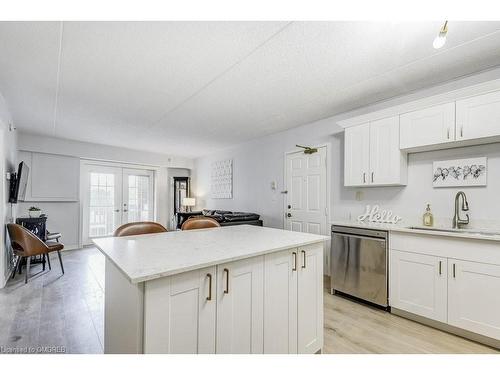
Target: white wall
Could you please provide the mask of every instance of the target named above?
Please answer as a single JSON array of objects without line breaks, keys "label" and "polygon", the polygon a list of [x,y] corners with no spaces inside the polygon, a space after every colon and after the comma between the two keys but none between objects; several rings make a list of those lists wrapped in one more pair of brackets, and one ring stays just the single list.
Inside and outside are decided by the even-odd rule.
[{"label": "white wall", "polygon": [[0,197],[1,195],[0,207],[0,288],[4,286],[11,269],[11,252],[9,240],[6,232],[6,228],[5,224],[13,220],[17,209],[14,204],[11,212],[11,206],[8,202],[9,190],[9,182],[6,178],[6,173],[15,171],[17,162],[17,131],[9,131],[9,124],[12,123],[12,120],[2,95],[0,93],[0,177],[2,181],[0,184]]},{"label": "white wall", "polygon": [[193,160],[188,158],[165,154],[142,151],[125,148],[90,143],[24,133],[20,132],[19,137],[19,150],[49,153],[72,156],[83,158],[119,162],[176,168],[192,168],[193,164]]},{"label": "white wall", "polygon": [[[283,196],[278,193],[283,187],[284,152],[294,149],[295,144],[311,146],[327,143],[331,144],[331,158],[329,162],[332,180],[330,213],[336,218],[344,218],[357,216],[362,212],[366,204],[377,203],[402,215],[410,222],[420,219],[427,202],[431,203],[433,211],[438,220],[450,220],[453,214],[453,199],[457,189],[450,188],[432,189],[432,161],[474,156],[487,156],[489,160],[488,186],[463,189],[469,196],[471,223],[479,224],[496,219],[500,208],[500,201],[497,195],[500,190],[500,144],[496,144],[414,154],[409,155],[408,174],[408,187],[360,188],[344,188],[343,183],[343,133],[336,123],[340,120],[410,101],[490,80],[500,78],[500,69],[496,69],[417,92],[344,114],[326,119],[239,145],[212,155],[199,158],[195,161],[195,170],[193,174],[193,191],[198,198],[199,208],[251,211],[261,214],[265,226],[283,228]],[[210,162],[227,158],[233,158],[233,199],[209,199],[210,179]],[[270,184],[274,180],[278,182],[277,194],[271,190]],[[355,200],[356,191],[362,191],[364,198],[360,201]]]},{"label": "white wall", "polygon": [[[19,133],[18,151],[26,151],[47,153],[71,156],[83,159],[91,159],[123,163],[138,164],[150,167],[156,171],[156,186],[157,194],[156,209],[157,221],[166,226],[170,220],[169,214],[170,208],[169,195],[169,173],[170,167],[185,168],[191,168],[193,164],[192,159],[163,154],[152,153],[110,146],[68,140],[30,134]],[[41,208],[48,217],[47,226],[48,230],[62,232],[62,239],[65,244],[66,248],[79,248],[80,232],[80,201],[75,202],[24,202],[19,204],[19,215],[25,215],[30,206],[35,205]]]}]

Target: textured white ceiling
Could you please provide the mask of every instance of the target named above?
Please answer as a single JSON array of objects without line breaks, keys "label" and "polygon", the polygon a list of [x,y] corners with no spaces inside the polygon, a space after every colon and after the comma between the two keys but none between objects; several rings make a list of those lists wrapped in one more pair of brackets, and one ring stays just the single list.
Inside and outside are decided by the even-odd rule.
[{"label": "textured white ceiling", "polygon": [[197,156],[250,139],[280,131],[468,74],[500,65],[500,22],[450,22],[446,46],[436,52],[431,44],[441,25],[437,22],[390,23],[386,22],[54,22],[0,22],[0,88],[18,128],[23,131],[71,139],[188,156]]}]

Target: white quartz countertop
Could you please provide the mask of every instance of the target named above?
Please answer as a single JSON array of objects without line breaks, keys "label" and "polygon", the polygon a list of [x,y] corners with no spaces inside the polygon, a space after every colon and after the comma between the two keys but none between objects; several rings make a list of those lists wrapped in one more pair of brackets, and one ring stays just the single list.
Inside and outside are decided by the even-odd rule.
[{"label": "white quartz countertop", "polygon": [[132,283],[137,283],[205,267],[283,250],[289,248],[298,247],[325,241],[330,239],[325,236],[248,225],[238,225],[207,229],[184,231],[176,231],[136,236],[103,238],[93,240],[98,249],[126,275]]},{"label": "white quartz countertop", "polygon": [[[407,223],[388,224],[378,223],[370,223],[345,220],[334,220],[330,223],[333,225],[371,229],[377,229],[392,232],[400,232],[425,235],[440,236],[471,239],[495,241],[500,241],[500,228],[494,230],[490,229],[472,228],[467,228],[459,230],[454,230],[450,228],[438,227],[434,227],[426,228],[419,225]],[[410,227],[418,227],[418,229],[412,228]]]}]

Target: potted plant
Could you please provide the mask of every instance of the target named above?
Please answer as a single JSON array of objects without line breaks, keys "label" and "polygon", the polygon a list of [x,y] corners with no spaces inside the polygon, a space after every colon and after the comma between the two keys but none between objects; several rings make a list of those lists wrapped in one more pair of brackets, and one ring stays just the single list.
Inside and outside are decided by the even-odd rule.
[{"label": "potted plant", "polygon": [[29,217],[32,218],[37,218],[41,216],[42,212],[42,210],[38,207],[33,206],[28,209]]}]

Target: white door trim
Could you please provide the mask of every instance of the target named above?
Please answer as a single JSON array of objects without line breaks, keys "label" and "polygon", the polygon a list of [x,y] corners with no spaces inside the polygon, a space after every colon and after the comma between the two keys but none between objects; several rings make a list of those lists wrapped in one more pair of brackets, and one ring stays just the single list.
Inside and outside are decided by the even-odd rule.
[{"label": "white door trim", "polygon": [[[315,146],[310,147],[317,148],[326,148],[326,202],[327,214],[326,216],[327,224],[325,227],[325,233],[320,233],[323,235],[330,235],[329,224],[331,221],[331,155],[331,143],[326,143]],[[284,167],[284,174],[283,172],[284,179],[283,190],[288,191],[287,180],[287,155],[299,153],[303,153],[303,150],[294,150],[292,151],[288,151],[284,153],[284,159],[283,163]],[[287,200],[285,196],[283,200],[282,210],[282,214],[283,226],[282,224],[283,229],[286,229],[286,222],[285,215],[287,208]]]},{"label": "white door trim", "polygon": [[93,165],[107,167],[118,167],[124,169],[139,169],[153,171],[153,181],[154,221],[157,221],[158,215],[158,178],[160,167],[151,165],[141,164],[125,163],[105,161],[103,160],[80,158],[80,177],[79,185],[80,183],[79,200],[79,220],[78,247],[82,249],[85,245],[83,242],[84,209],[85,197],[85,185],[84,187],[85,180],[83,177],[84,170],[86,165]]}]

